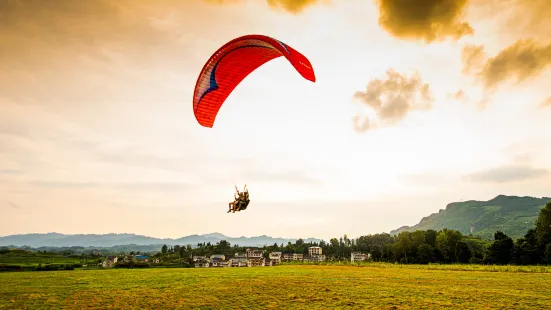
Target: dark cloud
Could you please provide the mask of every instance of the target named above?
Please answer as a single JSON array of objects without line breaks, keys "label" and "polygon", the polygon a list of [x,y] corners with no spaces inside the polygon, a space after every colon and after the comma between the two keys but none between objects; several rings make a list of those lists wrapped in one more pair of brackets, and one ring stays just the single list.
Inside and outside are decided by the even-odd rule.
[{"label": "dark cloud", "polygon": [[354,119],[354,125],[356,130],[365,131],[373,128],[379,126],[379,124],[390,125],[397,123],[404,119],[409,112],[415,110],[427,110],[431,108],[434,100],[429,84],[423,82],[419,75],[415,74],[411,77],[405,76],[391,69],[387,71],[387,79],[375,79],[370,81],[367,86],[365,91],[358,91],[354,94],[354,98],[358,99],[361,103],[372,109],[376,113],[378,121],[374,122],[366,117],[358,116]]},{"label": "dark cloud", "polygon": [[[149,79],[149,87],[160,93],[159,87],[150,77],[155,75],[153,69],[166,64],[183,72],[192,64],[202,62],[207,55],[202,55],[189,48],[190,45],[206,42],[218,34],[222,22],[218,15],[224,12],[209,12],[205,3],[190,1],[180,2],[171,0],[117,1],[104,0],[86,1],[62,0],[17,0],[13,1],[0,1],[0,79],[0,99],[5,98],[13,102],[33,103],[51,106],[53,102],[66,108],[79,108],[84,103],[93,103],[95,107],[107,101],[110,106],[116,103],[143,100],[158,100],[158,95],[144,98],[143,92],[128,91],[145,87],[137,82]],[[200,23],[200,33],[196,32]],[[111,82],[105,83],[106,77]]]},{"label": "dark cloud", "polygon": [[[331,2],[328,0],[265,0],[270,7],[277,10],[283,9],[285,11],[293,14],[297,14],[301,13],[308,7],[321,3],[326,3]],[[221,5],[226,4],[236,4],[245,2],[247,0],[202,0],[208,3]],[[259,1],[255,0],[253,1]]]},{"label": "dark cloud", "polygon": [[474,47],[470,46],[463,49],[464,72],[474,75],[483,82],[486,89],[494,89],[500,84],[511,79],[515,79],[519,83],[538,76],[551,65],[551,44],[547,45],[543,45],[530,40],[522,40],[518,41],[499,52],[496,56],[485,59],[482,47]]},{"label": "dark cloud", "polygon": [[379,24],[388,32],[397,38],[413,40],[423,40],[428,43],[449,38],[457,40],[463,36],[473,34],[474,30],[469,24],[461,20],[465,7],[468,1],[464,0],[376,0],[380,11]]},{"label": "dark cloud", "polygon": [[[105,0],[87,1],[77,1],[63,0],[53,1],[31,0],[21,0],[17,1],[1,1],[0,6],[0,32],[2,40],[5,44],[0,45],[0,57],[4,68],[17,68],[33,65],[37,70],[46,67],[62,67],[67,68],[72,66],[72,60],[76,60],[80,56],[88,56],[94,59],[109,62],[109,51],[114,52],[124,51],[125,55],[144,56],[143,49],[148,49],[166,40],[166,36],[152,26],[143,10],[143,6],[132,5],[127,1],[114,2]],[[63,61],[46,61],[54,56],[73,56]],[[38,52],[35,48],[42,48]]]},{"label": "dark cloud", "polygon": [[521,181],[539,178],[548,174],[549,174],[549,170],[536,168],[526,165],[522,165],[518,164],[516,165],[510,165],[493,168],[483,171],[469,175],[465,178],[468,180],[477,182],[494,183],[504,183],[517,181]]}]

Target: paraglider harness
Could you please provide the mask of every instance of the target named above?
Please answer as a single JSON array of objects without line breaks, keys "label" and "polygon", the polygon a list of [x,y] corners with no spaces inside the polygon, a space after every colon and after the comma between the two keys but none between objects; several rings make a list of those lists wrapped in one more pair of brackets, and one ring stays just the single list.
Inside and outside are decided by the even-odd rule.
[{"label": "paraglider harness", "polygon": [[249,193],[247,189],[245,184],[243,192],[239,192],[239,191],[235,185],[236,192],[234,195],[234,201],[229,203],[229,209],[228,213],[231,212],[240,211],[245,210],[250,202],[249,195]]}]

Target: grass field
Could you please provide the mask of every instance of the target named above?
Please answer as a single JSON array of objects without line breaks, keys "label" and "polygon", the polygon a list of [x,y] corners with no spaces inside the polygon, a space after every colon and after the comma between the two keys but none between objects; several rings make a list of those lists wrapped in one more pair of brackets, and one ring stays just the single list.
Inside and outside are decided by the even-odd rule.
[{"label": "grass field", "polygon": [[[80,258],[57,256],[47,256],[31,255],[25,256],[21,255],[17,256],[0,256],[0,264],[19,265],[33,265],[53,263],[56,264],[67,264],[80,263],[81,259]],[[96,260],[91,260],[97,265],[97,258]]]},{"label": "grass field", "polygon": [[10,272],[0,274],[0,309],[40,309],[44,308],[67,309],[247,309],[381,309],[432,309],[436,308],[479,309],[551,309],[551,273],[532,270],[487,271],[482,267],[475,271],[454,270],[450,268],[434,268],[385,264],[374,265],[365,268],[345,266],[285,266],[248,268],[130,269],[87,270],[47,272]]}]

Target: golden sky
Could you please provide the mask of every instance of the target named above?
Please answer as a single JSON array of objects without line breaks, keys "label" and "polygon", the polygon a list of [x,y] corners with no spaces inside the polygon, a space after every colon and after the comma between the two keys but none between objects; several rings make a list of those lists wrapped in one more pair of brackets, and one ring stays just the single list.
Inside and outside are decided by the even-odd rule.
[{"label": "golden sky", "polygon": [[[449,202],[471,199],[487,200],[499,195],[550,196],[551,172],[551,88],[551,28],[546,18],[551,12],[549,0],[328,0],[324,1],[272,0],[207,0],[79,1],[7,0],[0,2],[0,235],[37,232],[86,233],[130,232],[158,237],[176,237],[197,233],[220,232],[230,236],[333,237],[346,233],[351,237],[381,232],[417,223],[421,218],[444,207]],[[303,79],[284,58],[275,59],[259,68],[239,85],[224,104],[212,129],[199,126],[192,113],[192,95],[198,73],[212,53],[227,41],[245,34],[265,34],[283,41],[309,58],[317,75],[316,84]],[[251,204],[245,213],[225,214],[236,184],[250,188]]]}]

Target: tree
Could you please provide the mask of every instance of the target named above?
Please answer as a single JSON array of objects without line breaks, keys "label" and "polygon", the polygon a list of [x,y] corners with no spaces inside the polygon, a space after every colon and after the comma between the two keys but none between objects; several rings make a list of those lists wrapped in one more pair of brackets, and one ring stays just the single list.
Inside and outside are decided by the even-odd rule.
[{"label": "tree", "polygon": [[499,231],[494,234],[494,241],[489,247],[486,259],[487,263],[499,264],[503,265],[508,264],[511,262],[514,245],[513,240],[505,234]]},{"label": "tree", "polygon": [[457,243],[462,239],[462,234],[458,231],[444,228],[437,234],[436,241],[437,247],[441,253],[445,262],[450,262],[455,261],[455,255]]},{"label": "tree", "polygon": [[166,244],[162,246],[161,252],[164,254],[166,254],[168,249]]},{"label": "tree", "polygon": [[394,255],[394,259],[399,262],[408,263],[412,263],[415,259],[415,248],[413,243],[411,239],[411,232],[401,232],[398,236],[396,241],[393,245]]},{"label": "tree", "polygon": [[551,201],[546,204],[546,206],[540,210],[540,213],[536,221],[536,237],[538,242],[543,249],[546,245],[551,243]]},{"label": "tree", "polygon": [[459,241],[457,244],[455,253],[456,261],[460,263],[469,263],[469,261],[472,255],[471,251],[467,243],[463,241]]},{"label": "tree", "polygon": [[421,230],[416,230],[418,231],[414,231],[411,235],[411,238],[414,245],[417,249],[421,244],[425,243],[425,232]]},{"label": "tree", "polygon": [[370,252],[371,256],[373,260],[373,261],[377,262],[382,260],[383,254],[381,247],[382,246],[374,246]]},{"label": "tree", "polygon": [[436,240],[438,233],[437,231],[430,229],[425,231],[425,243],[431,245],[433,248],[436,247]]},{"label": "tree", "polygon": [[547,244],[544,251],[544,255],[543,259],[544,263],[549,264],[551,264],[551,243],[549,244]]},{"label": "tree", "polygon": [[434,261],[435,257],[434,253],[434,249],[431,245],[427,244],[422,244],[418,246],[418,251],[417,249],[418,255],[418,259],[419,263],[424,264],[426,264]]},{"label": "tree", "polygon": [[535,229],[529,229],[523,238],[517,239],[513,250],[512,258],[515,263],[521,265],[532,265],[536,264],[540,261],[541,253],[537,240],[536,235]]},{"label": "tree", "polygon": [[186,253],[186,247],[183,247],[183,246],[179,248],[179,256],[182,258],[184,258]]}]

